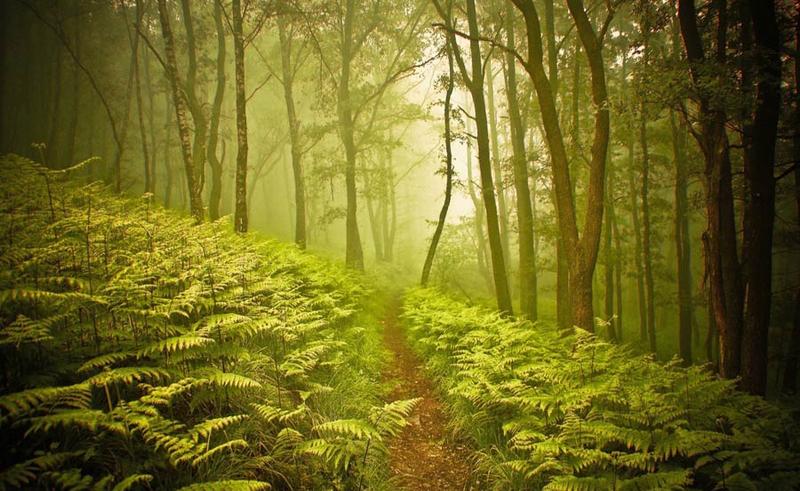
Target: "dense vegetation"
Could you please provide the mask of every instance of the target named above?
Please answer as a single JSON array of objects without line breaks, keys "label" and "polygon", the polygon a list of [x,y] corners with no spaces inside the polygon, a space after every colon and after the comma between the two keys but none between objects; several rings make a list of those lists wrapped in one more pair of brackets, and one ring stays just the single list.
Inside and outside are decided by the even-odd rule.
[{"label": "dense vegetation", "polygon": [[352,489],[431,488],[606,489],[610,488],[787,489],[799,487],[800,355],[800,0],[0,0],[0,488],[51,489]]},{"label": "dense vegetation", "polygon": [[55,172],[20,157],[0,160],[3,270],[0,299],[3,386],[9,391],[0,397],[0,427],[4,468],[0,474],[0,487],[122,490],[145,482],[152,488],[223,489],[308,488],[350,485],[364,481],[374,489],[380,486],[385,437],[400,430],[415,401],[380,402],[377,381],[383,354],[373,329],[358,327],[359,304],[368,291],[359,278],[341,268],[275,242],[235,236],[223,222],[194,227],[190,220],[153,205],[149,196],[136,201],[116,198],[95,184],[77,185],[62,178],[77,169]]},{"label": "dense vegetation", "polygon": [[794,415],[777,406],[736,390],[732,382],[713,377],[704,367],[681,368],[679,359],[666,364],[655,362],[648,356],[635,356],[629,349],[611,344],[583,331],[568,334],[548,324],[508,320],[485,308],[465,306],[432,289],[415,289],[406,296],[403,316],[413,343],[440,384],[453,417],[454,431],[475,443],[478,473],[495,489],[601,490],[612,489],[754,489],[793,490],[800,481],[800,429]]}]

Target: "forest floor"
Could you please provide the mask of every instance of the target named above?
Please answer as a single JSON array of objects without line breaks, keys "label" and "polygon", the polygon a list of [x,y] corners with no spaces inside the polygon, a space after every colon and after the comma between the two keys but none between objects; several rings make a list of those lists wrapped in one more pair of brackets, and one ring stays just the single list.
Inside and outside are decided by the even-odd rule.
[{"label": "forest floor", "polygon": [[392,299],[388,303],[384,320],[384,343],[392,355],[384,374],[385,381],[395,385],[389,395],[389,400],[405,399],[418,397],[422,399],[411,416],[410,423],[390,444],[390,467],[393,478],[400,488],[407,491],[428,490],[463,491],[471,489],[470,476],[470,453],[466,446],[453,441],[447,433],[448,419],[443,411],[441,402],[431,380],[426,376],[422,363],[411,350],[398,321],[399,299]]}]

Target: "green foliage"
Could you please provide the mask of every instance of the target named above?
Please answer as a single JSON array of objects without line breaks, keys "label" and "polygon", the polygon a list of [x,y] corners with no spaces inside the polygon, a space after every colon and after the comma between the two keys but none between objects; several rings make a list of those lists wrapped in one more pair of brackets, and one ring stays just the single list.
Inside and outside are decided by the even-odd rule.
[{"label": "green foliage", "polygon": [[464,305],[431,290],[417,289],[407,295],[403,317],[416,349],[428,360],[427,366],[445,389],[456,429],[476,442],[480,471],[488,476],[496,489],[543,489],[566,490],[723,488],[732,489],[793,489],[800,466],[800,433],[789,411],[736,390],[732,381],[719,380],[703,367],[681,368],[677,360],[661,365],[648,357],[634,356],[627,348],[610,344],[582,331],[567,335],[551,326],[504,319],[494,312]]},{"label": "green foliage", "polygon": [[[345,487],[362,478],[368,468],[343,468],[333,475],[328,464],[305,450],[306,445],[327,435],[339,444],[363,448],[365,436],[380,439],[401,422],[402,409],[379,425],[370,418],[377,385],[363,373],[377,378],[380,353],[371,331],[352,326],[366,289],[351,273],[285,245],[231,233],[224,221],[196,226],[191,221],[152,205],[148,198],[134,201],[111,196],[95,183],[83,187],[67,180],[67,173],[51,171],[20,157],[0,157],[0,258],[0,440],[0,488],[195,489],[267,489],[270,483],[294,489]],[[362,422],[364,432],[340,431],[345,420]]]}]

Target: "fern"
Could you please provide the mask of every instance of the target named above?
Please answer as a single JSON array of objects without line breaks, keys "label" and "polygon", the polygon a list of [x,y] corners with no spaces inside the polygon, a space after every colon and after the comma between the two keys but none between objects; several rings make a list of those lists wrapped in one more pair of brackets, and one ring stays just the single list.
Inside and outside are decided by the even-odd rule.
[{"label": "fern", "polygon": [[248,480],[224,480],[211,482],[197,483],[187,486],[182,487],[177,491],[258,491],[270,489],[269,484],[264,482]]}]

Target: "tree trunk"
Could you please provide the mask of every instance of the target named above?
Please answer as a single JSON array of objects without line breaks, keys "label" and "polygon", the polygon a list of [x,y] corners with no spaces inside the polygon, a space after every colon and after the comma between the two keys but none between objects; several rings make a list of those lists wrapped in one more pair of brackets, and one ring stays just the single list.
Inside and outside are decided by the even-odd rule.
[{"label": "tree trunk", "polygon": [[[798,369],[800,368],[800,281],[796,288],[793,323],[786,363],[784,369],[783,388],[784,392],[793,392],[797,390]],[[800,161],[800,133],[795,132],[792,141],[792,157],[795,162],[794,177],[794,192],[797,220],[800,225],[800,166],[795,165]],[[794,99],[794,128],[800,127],[800,60],[795,56],[793,73],[794,81],[793,95]],[[795,41],[795,50],[800,53],[800,5],[796,4],[794,31]]]},{"label": "tree trunk", "polygon": [[234,220],[234,230],[239,233],[244,233],[248,231],[247,188],[247,169],[248,147],[245,83],[244,47],[243,34],[243,22],[240,0],[233,0],[232,5],[235,66],[235,76],[237,139],[235,211]]},{"label": "tree trunk", "polygon": [[297,68],[292,65],[292,40],[286,28],[286,22],[283,15],[278,15],[277,20],[280,44],[284,95],[288,118],[291,156],[294,184],[295,204],[295,242],[300,249],[305,249],[307,244],[306,227],[306,201],[303,168],[301,160],[302,156],[300,137],[300,122],[296,114],[293,91],[294,71]]},{"label": "tree trunk", "polygon": [[487,104],[490,139],[491,159],[492,165],[494,192],[497,202],[500,236],[502,252],[506,262],[510,264],[511,260],[509,242],[508,209],[506,201],[502,164],[499,145],[496,108],[495,102],[494,73],[491,62],[491,57],[489,57],[484,68],[487,85],[486,91],[487,95]]},{"label": "tree trunk", "polygon": [[649,186],[650,182],[649,173],[650,164],[647,131],[646,106],[642,101],[639,125],[640,144],[642,151],[642,160],[641,167],[642,171],[640,188],[642,205],[642,256],[644,273],[645,295],[647,313],[646,320],[646,327],[649,349],[651,353],[656,353],[655,314],[654,284],[651,245],[651,232],[649,198]]},{"label": "tree trunk", "polygon": [[775,0],[750,0],[749,4],[753,25],[757,62],[756,102],[752,127],[750,159],[745,160],[745,177],[748,184],[748,198],[746,202],[743,251],[744,287],[744,315],[742,361],[742,387],[753,394],[765,395],[767,386],[768,344],[772,287],[772,248],[775,207],[775,180],[773,176],[775,165],[775,152],[778,124],[781,108],[781,40],[776,18]]},{"label": "tree trunk", "polygon": [[[68,165],[75,164],[75,150],[79,117],[81,113],[80,108],[80,71],[78,66],[73,63],[72,78],[72,109],[68,128],[65,154],[64,158]],[[74,22],[74,48],[77,55],[80,56],[80,39],[81,27],[76,19]],[[78,5],[74,6],[77,10]]]},{"label": "tree trunk", "polygon": [[[484,232],[484,216],[482,212],[482,205],[475,189],[474,178],[473,173],[472,142],[468,140],[466,145],[467,147],[467,188],[475,211],[474,220],[474,229],[477,245],[477,261],[479,273],[483,276],[486,281],[488,291],[493,291],[493,284],[488,269],[488,254]],[[469,119],[466,123],[467,129],[467,133],[471,133],[470,128]]]},{"label": "tree trunk", "polygon": [[[154,193],[153,182],[153,171],[147,139],[147,133],[145,125],[140,71],[139,70],[139,58],[137,49],[132,49],[133,56],[134,76],[135,91],[137,107],[137,118],[139,127],[142,150],[142,156],[144,168],[144,193]],[[136,0],[135,4],[136,22],[136,31],[142,31],[142,19],[144,14],[140,0]],[[131,33],[132,39],[138,39],[138,33]]]},{"label": "tree trunk", "polygon": [[606,221],[604,229],[603,245],[604,257],[604,274],[605,292],[604,313],[607,324],[607,338],[613,341],[616,339],[616,334],[614,318],[614,271],[615,267],[612,249],[612,239],[614,223],[612,222],[613,210],[612,212],[613,201],[611,197],[613,189],[613,170],[609,167],[607,186],[606,213]]},{"label": "tree trunk", "polygon": [[[710,96],[701,89],[708,82],[701,79],[698,66],[706,61],[704,49],[698,28],[694,0],[679,0],[678,14],[684,46],[690,66],[690,73],[693,83],[701,88],[697,97],[701,116],[698,142],[706,163],[704,181],[706,199],[707,229],[703,238],[706,262],[706,278],[710,289],[711,305],[720,342],[720,374],[726,378],[734,378],[740,374],[742,318],[742,291],[739,262],[736,248],[737,242],[728,138],[725,129],[726,117],[723,109],[713,105]],[[725,63],[727,24],[727,1],[721,0],[718,7],[716,62]]]},{"label": "tree trunk", "polygon": [[528,61],[526,66],[537,94],[553,170],[559,231],[565,246],[570,267],[570,283],[573,325],[594,332],[594,321],[592,299],[592,279],[597,257],[602,226],[605,184],[605,169],[610,129],[604,69],[600,43],[588,19],[581,0],[568,0],[568,6],[574,20],[590,66],[595,117],[594,139],[592,147],[586,212],[583,237],[579,237],[568,160],[551,85],[544,71],[541,32],[538,14],[532,0],[512,0],[525,17],[528,42]]},{"label": "tree trunk", "polygon": [[[529,185],[528,162],[525,146],[525,130],[519,110],[516,74],[516,61],[512,53],[506,52],[506,91],[511,133],[513,156],[513,170],[518,223],[519,245],[520,304],[521,314],[534,322],[538,318],[536,282],[536,268],[534,250],[533,215]],[[510,4],[506,3],[505,15],[507,43],[512,49],[516,49],[513,20],[513,12]]]},{"label": "tree trunk", "polygon": [[223,163],[217,155],[221,110],[224,99],[226,80],[226,73],[225,69],[226,57],[225,28],[224,29],[222,8],[219,1],[214,1],[214,18],[217,40],[216,79],[215,92],[211,112],[207,150],[207,157],[211,172],[211,185],[209,201],[209,215],[211,220],[217,220],[220,216],[220,206],[222,191],[222,185]]},{"label": "tree trunk", "polygon": [[188,59],[187,76],[185,88],[186,102],[194,124],[194,133],[192,145],[192,152],[195,180],[201,200],[205,183],[205,162],[207,150],[207,141],[208,122],[203,104],[197,97],[197,53],[194,30],[193,19],[190,6],[190,0],[181,0],[183,22],[186,33],[186,43]]},{"label": "tree trunk", "polygon": [[675,199],[674,232],[677,260],[679,321],[678,337],[679,341],[679,353],[685,365],[689,366],[692,362],[692,321],[693,317],[691,267],[690,259],[691,255],[689,232],[688,201],[688,182],[685,143],[686,130],[683,124],[677,124],[674,112],[670,112],[671,137],[673,150],[673,166],[675,170]]},{"label": "tree trunk", "polygon": [[467,0],[467,18],[469,27],[471,76],[461,56],[455,38],[451,33],[450,43],[459,65],[463,77],[467,81],[474,105],[478,148],[478,160],[481,182],[481,192],[484,206],[489,243],[489,250],[491,258],[494,287],[498,308],[505,315],[514,315],[509,290],[505,263],[499,226],[497,206],[494,193],[490,152],[490,137],[483,88],[483,81],[485,76],[479,41],[479,34],[475,0]]},{"label": "tree trunk", "polygon": [[350,89],[350,83],[353,41],[353,21],[355,6],[355,0],[347,0],[345,16],[343,22],[342,54],[342,64],[338,90],[338,107],[339,131],[345,152],[346,163],[345,172],[346,200],[347,204],[346,217],[346,266],[359,270],[364,270],[363,252],[357,220],[357,202],[356,169],[357,150],[354,139],[354,123],[352,109]]},{"label": "tree trunk", "polygon": [[[164,44],[165,62],[175,110],[183,159],[191,213],[197,223],[203,222],[204,212],[202,202],[201,188],[195,176],[195,170],[193,157],[190,130],[187,115],[186,102],[181,91],[181,83],[178,73],[173,34],[171,28],[166,0],[158,0],[158,6]],[[168,151],[167,145],[164,151]]]},{"label": "tree trunk", "polygon": [[446,177],[445,190],[445,195],[439,217],[426,257],[423,268],[421,280],[421,285],[426,286],[428,282],[437,246],[443,231],[452,195],[453,179],[454,172],[452,154],[451,124],[450,123],[451,100],[454,87],[454,77],[453,56],[449,42],[445,39],[445,45],[448,61],[448,82],[445,96],[444,107],[444,129]]}]

